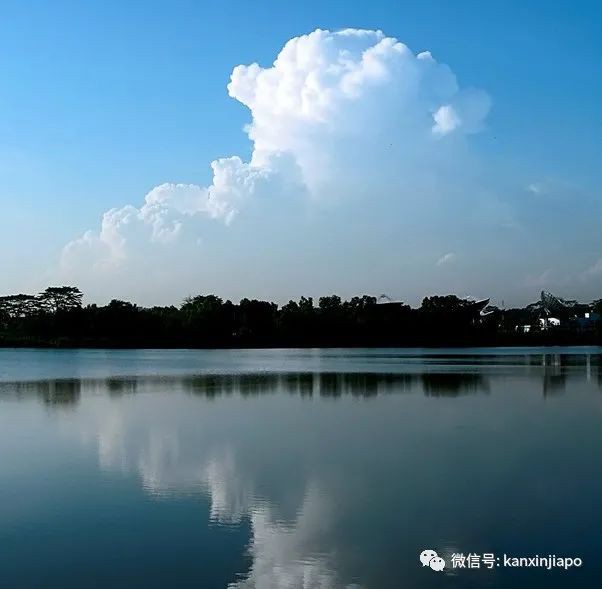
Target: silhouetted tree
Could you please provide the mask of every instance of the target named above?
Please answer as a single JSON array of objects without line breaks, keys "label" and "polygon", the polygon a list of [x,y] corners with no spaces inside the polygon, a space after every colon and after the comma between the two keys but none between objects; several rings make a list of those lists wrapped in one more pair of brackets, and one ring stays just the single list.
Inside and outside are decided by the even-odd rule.
[{"label": "silhouetted tree", "polygon": [[471,302],[464,299],[461,299],[455,295],[447,295],[443,296],[435,295],[436,296],[426,297],[422,300],[421,311],[432,312],[447,312],[445,313],[453,312],[471,305]]},{"label": "silhouetted tree", "polygon": [[40,301],[36,296],[27,294],[19,294],[2,297],[0,299],[0,308],[4,314],[12,318],[19,318],[29,316],[40,312],[42,308]]},{"label": "silhouetted tree", "polygon": [[279,313],[278,320],[279,331],[283,341],[287,345],[304,345],[312,340],[315,329],[315,315],[316,311],[311,297],[302,297],[298,303],[292,300],[282,307]]},{"label": "silhouetted tree", "polygon": [[259,343],[273,338],[276,325],[276,321],[278,309],[277,304],[256,300],[250,300],[245,298],[240,301],[238,308],[238,329],[237,334],[242,341],[250,340],[254,340]]},{"label": "silhouetted tree", "polygon": [[41,293],[37,297],[42,308],[52,313],[71,310],[81,308],[83,294],[78,288],[69,286],[62,286],[60,287],[49,287]]},{"label": "silhouetted tree", "polygon": [[212,344],[219,346],[227,345],[231,340],[233,332],[234,307],[230,301],[223,303],[222,299],[214,295],[199,295],[186,298],[181,307],[184,327],[190,340],[202,345]]}]

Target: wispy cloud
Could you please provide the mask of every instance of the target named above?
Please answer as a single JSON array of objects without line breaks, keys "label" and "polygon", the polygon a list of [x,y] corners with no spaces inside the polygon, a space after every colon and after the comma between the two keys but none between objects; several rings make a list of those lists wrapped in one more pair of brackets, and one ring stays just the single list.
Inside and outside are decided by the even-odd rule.
[{"label": "wispy cloud", "polygon": [[457,257],[457,255],[453,252],[448,252],[438,259],[436,263],[438,266],[452,263],[456,261]]},{"label": "wispy cloud", "polygon": [[537,195],[542,194],[546,192],[546,186],[541,182],[532,182],[526,187],[527,191]]}]

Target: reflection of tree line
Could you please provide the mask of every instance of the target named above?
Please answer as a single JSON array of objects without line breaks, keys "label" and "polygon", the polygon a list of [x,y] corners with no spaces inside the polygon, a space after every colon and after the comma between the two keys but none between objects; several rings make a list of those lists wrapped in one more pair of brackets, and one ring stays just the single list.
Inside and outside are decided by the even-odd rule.
[{"label": "reflection of tree line", "polygon": [[111,397],[136,393],[141,386],[169,387],[176,385],[188,393],[209,398],[236,394],[247,397],[281,392],[308,397],[317,396],[331,398],[346,396],[369,398],[382,394],[421,390],[428,396],[452,396],[489,391],[488,379],[481,374],[451,373],[431,373],[411,374],[306,372],[302,373],[210,374],[206,375],[164,377],[143,376],[132,378],[84,379],[62,379],[28,382],[0,383],[0,393],[11,393],[19,397],[36,396],[48,405],[65,406],[77,404],[84,388],[107,392]]},{"label": "reflection of tree line", "polygon": [[79,379],[56,379],[50,380],[6,383],[0,383],[0,394],[9,394],[19,399],[34,396],[38,397],[44,404],[59,407],[65,407],[72,406],[78,403],[80,399],[83,381]]},{"label": "reflection of tree line", "polygon": [[239,394],[243,396],[251,396],[282,391],[307,397],[316,396],[336,398],[347,395],[366,398],[374,397],[380,394],[403,392],[422,387],[426,394],[452,395],[488,389],[486,381],[480,374],[429,374],[337,373],[331,372],[309,373],[275,373],[230,375],[213,377],[200,376],[183,381],[184,388],[191,393],[210,397],[222,395]]},{"label": "reflection of tree line", "polygon": [[[163,390],[176,385],[189,394],[212,398],[236,394],[246,397],[283,392],[304,397],[320,396],[326,398],[338,398],[344,396],[371,398],[381,394],[388,394],[418,390],[427,396],[440,397],[454,397],[467,394],[488,393],[490,389],[490,377],[483,373],[433,371],[420,373],[314,372],[216,374],[177,376],[158,376],[114,377],[102,379],[59,379],[23,382],[0,383],[0,394],[9,394],[19,397],[36,396],[49,406],[66,407],[78,403],[83,389],[107,393],[111,396],[121,396],[136,393],[140,387],[155,387]],[[597,380],[598,385],[602,388],[602,366],[598,355],[581,356],[552,354],[525,357],[524,363],[528,368],[537,366],[537,376],[541,376],[543,396],[564,392],[570,368],[580,367],[579,374],[589,380]]]}]

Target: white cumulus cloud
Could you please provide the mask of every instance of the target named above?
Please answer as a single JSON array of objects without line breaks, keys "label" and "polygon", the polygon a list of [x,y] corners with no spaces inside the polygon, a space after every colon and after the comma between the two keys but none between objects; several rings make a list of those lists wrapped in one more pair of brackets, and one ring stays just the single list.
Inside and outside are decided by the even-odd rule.
[{"label": "white cumulus cloud", "polygon": [[99,229],[88,231],[65,246],[61,261],[62,275],[84,286],[113,275],[126,282],[132,274],[128,269],[143,259],[159,259],[177,243],[191,247],[203,233],[203,226],[212,221],[228,226],[245,208],[256,207],[265,215],[301,194],[311,202],[342,202],[364,199],[368,208],[372,202],[405,199],[416,203],[428,192],[442,196],[434,184],[438,175],[457,171],[461,136],[480,131],[490,106],[490,99],[482,90],[461,89],[453,72],[447,65],[437,62],[429,52],[415,54],[404,44],[380,31],[348,29],[336,32],[320,30],[288,40],[271,66],[241,65],[234,68],[227,90],[230,96],[250,109],[251,121],[245,130],[253,146],[249,162],[235,156],[212,161],[213,179],[211,185],[163,184],[149,191],[141,205],[128,205],[105,212]]}]

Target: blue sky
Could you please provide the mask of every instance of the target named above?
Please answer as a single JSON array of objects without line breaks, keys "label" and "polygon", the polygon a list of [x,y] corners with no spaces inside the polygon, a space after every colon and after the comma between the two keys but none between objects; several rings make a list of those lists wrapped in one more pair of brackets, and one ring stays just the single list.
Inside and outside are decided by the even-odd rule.
[{"label": "blue sky", "polygon": [[[91,278],[82,279],[92,300],[111,296],[130,296],[146,304],[178,299],[196,290],[235,298],[247,294],[278,299],[336,291],[343,295],[388,290],[409,301],[429,291],[474,291],[482,283],[481,293],[523,302],[543,287],[580,297],[602,296],[602,240],[593,228],[600,219],[600,144],[602,87],[600,9],[596,2],[386,2],[375,0],[368,2],[111,2],[97,3],[63,2],[3,2],[0,37],[0,199],[2,207],[0,290],[9,292],[37,289],[54,280],[63,247],[89,230],[97,231],[103,212],[131,203],[138,207],[150,189],[167,181],[205,186],[212,183],[211,160],[236,155],[248,161],[254,148],[242,127],[251,121],[249,108],[228,96],[226,86],[235,65],[257,63],[268,68],[289,39],[321,29],[377,29],[407,45],[415,53],[428,50],[436,60],[449,65],[462,88],[482,88],[492,103],[482,130],[469,138],[471,152],[476,158],[480,189],[498,194],[515,208],[511,219],[538,219],[549,228],[521,246],[521,263],[513,267],[517,252],[510,247],[505,258],[497,261],[495,252],[513,238],[501,234],[499,247],[482,247],[492,255],[460,264],[475,247],[452,239],[447,243],[395,242],[398,227],[381,227],[386,211],[365,228],[353,220],[364,214],[361,203],[332,205],[320,220],[321,208],[304,212],[311,220],[311,244],[300,236],[308,229],[289,225],[290,208],[263,213],[260,224],[232,222],[232,226],[203,228],[198,239],[202,251],[184,255],[183,265],[198,258],[197,282],[188,281],[178,289],[168,275],[131,287],[106,275],[98,289]],[[545,252],[561,232],[567,258],[557,267]],[[365,231],[380,234],[382,229],[392,250],[380,258],[381,244],[371,251]],[[533,193],[553,195],[553,203],[522,203],[520,190],[530,187]],[[451,252],[458,263],[446,276],[437,262]],[[583,233],[578,223],[564,224],[561,220],[572,214],[590,217]],[[293,264],[302,268],[297,281],[277,269]],[[405,259],[397,280],[392,278],[388,262]],[[274,247],[253,233],[275,230]],[[345,227],[333,227],[333,209]],[[427,270],[424,252],[436,260]],[[250,263],[258,269],[252,276],[244,274]],[[354,265],[344,251],[356,252]],[[327,267],[314,267],[325,255]],[[486,269],[499,262],[499,273]],[[342,270],[330,277],[332,264]],[[77,272],[66,276],[77,282]]]}]

